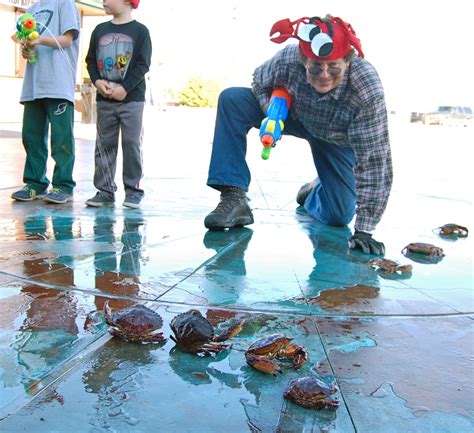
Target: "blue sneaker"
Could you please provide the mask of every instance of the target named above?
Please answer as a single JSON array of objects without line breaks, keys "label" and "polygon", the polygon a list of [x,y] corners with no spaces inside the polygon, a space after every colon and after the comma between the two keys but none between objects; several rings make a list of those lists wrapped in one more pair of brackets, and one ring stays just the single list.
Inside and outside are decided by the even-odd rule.
[{"label": "blue sneaker", "polygon": [[31,201],[44,198],[46,193],[46,190],[40,193],[38,192],[34,189],[27,185],[26,186],[22,188],[22,189],[15,192],[11,195],[11,198],[18,201],[22,201],[24,202]]},{"label": "blue sneaker", "polygon": [[98,192],[97,192],[95,196],[89,199],[85,202],[86,205],[90,207],[97,207],[110,206],[114,205],[115,199],[111,196],[106,194],[100,191]]},{"label": "blue sneaker", "polygon": [[140,207],[141,198],[136,196],[126,195],[125,199],[123,203],[123,206],[128,208],[135,209],[139,209]]},{"label": "blue sneaker", "polygon": [[45,202],[57,204],[63,204],[68,202],[72,200],[72,194],[67,193],[62,190],[59,188],[54,188],[50,190],[50,191],[43,199]]}]

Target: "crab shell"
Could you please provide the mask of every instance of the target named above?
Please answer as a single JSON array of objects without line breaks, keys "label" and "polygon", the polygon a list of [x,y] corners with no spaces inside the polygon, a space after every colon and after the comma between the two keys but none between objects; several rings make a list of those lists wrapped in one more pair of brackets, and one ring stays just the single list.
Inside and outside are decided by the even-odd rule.
[{"label": "crab shell", "polygon": [[285,348],[293,339],[285,336],[281,334],[271,334],[256,341],[247,349],[246,353],[248,354],[261,355],[265,355],[271,357],[272,355],[276,356],[280,350]]},{"label": "crab shell", "polygon": [[163,326],[163,320],[159,314],[143,305],[140,304],[129,307],[114,313],[110,315],[110,309],[107,301],[104,305],[105,320],[108,325],[119,328],[124,334],[128,334],[138,336],[142,335],[145,336],[151,332],[160,328]]},{"label": "crab shell", "polygon": [[468,235],[468,228],[455,224],[449,223],[451,224],[446,224],[438,228],[440,231],[440,235],[444,236],[448,236],[467,237]]},{"label": "crab shell", "polygon": [[212,341],[215,337],[214,327],[212,325],[198,310],[193,309],[178,315],[172,319],[170,326],[176,338],[176,341],[181,345],[185,347],[207,342]]},{"label": "crab shell", "polygon": [[428,255],[431,257],[443,257],[444,255],[442,248],[436,246],[431,244],[425,243],[409,243],[402,251],[403,254],[406,255],[410,253],[415,253]]},{"label": "crab shell", "polygon": [[284,393],[284,397],[292,401],[298,405],[306,408],[321,409],[325,408],[330,409],[336,409],[339,405],[340,401],[336,398],[328,398],[338,391],[336,386],[327,384],[318,378],[316,377],[304,377],[290,381],[287,388]]}]

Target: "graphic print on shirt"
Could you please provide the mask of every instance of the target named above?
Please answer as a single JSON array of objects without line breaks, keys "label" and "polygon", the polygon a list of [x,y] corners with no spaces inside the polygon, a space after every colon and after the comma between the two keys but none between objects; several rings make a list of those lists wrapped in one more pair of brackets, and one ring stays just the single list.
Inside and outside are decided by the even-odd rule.
[{"label": "graphic print on shirt", "polygon": [[98,43],[97,54],[97,58],[98,66],[101,78],[118,83],[122,82],[126,75],[129,63],[133,53],[133,39],[127,35],[119,33],[110,33],[101,37]]},{"label": "graphic print on shirt", "polygon": [[51,10],[44,9],[37,12],[34,12],[33,14],[36,20],[37,30],[40,35],[44,32],[50,23],[53,16],[53,11]]}]

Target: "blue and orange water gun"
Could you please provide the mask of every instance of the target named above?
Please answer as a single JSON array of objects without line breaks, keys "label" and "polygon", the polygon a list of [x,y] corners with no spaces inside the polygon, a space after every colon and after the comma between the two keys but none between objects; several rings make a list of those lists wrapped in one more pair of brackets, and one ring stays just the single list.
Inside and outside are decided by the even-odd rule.
[{"label": "blue and orange water gun", "polygon": [[291,106],[292,99],[288,92],[283,88],[277,88],[272,92],[270,101],[266,112],[266,116],[262,121],[259,134],[261,142],[264,147],[261,155],[262,159],[266,160],[269,158],[271,149],[275,146],[277,141],[281,138],[284,127],[284,122],[288,116],[288,112]]},{"label": "blue and orange water gun", "polygon": [[[36,21],[34,16],[28,13],[25,13],[19,17],[16,23],[16,29],[17,31],[15,35],[18,41],[23,42],[26,40],[30,40],[31,41],[37,39],[39,36],[37,29]],[[38,60],[34,57],[28,60],[30,63],[34,63]]]}]

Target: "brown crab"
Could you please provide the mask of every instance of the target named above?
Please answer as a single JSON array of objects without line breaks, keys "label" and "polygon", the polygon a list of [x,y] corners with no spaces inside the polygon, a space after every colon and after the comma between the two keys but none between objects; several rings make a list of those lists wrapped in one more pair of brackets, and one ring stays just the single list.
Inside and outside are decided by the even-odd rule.
[{"label": "brown crab", "polygon": [[271,334],[256,341],[248,348],[245,354],[246,360],[249,365],[264,373],[276,375],[276,373],[282,374],[280,365],[272,360],[276,358],[292,358],[293,364],[293,368],[297,369],[304,365],[308,360],[308,353],[304,347],[294,344],[288,345],[293,339],[280,334]]},{"label": "brown crab", "polygon": [[368,266],[378,271],[380,271],[386,274],[402,273],[410,273],[413,268],[411,265],[400,265],[395,261],[387,259],[375,258],[368,261]]},{"label": "brown crab", "polygon": [[439,235],[444,236],[467,237],[468,235],[468,228],[455,224],[449,223],[451,224],[446,224],[440,227],[438,227],[439,231]]},{"label": "brown crab", "polygon": [[191,353],[202,354],[207,356],[215,353],[219,353],[228,348],[230,344],[221,343],[235,336],[241,331],[244,321],[237,321],[222,332],[216,336],[213,325],[197,310],[193,309],[178,315],[172,319],[170,326],[174,334],[171,338],[181,350]]},{"label": "brown crab", "polygon": [[338,398],[328,398],[339,390],[335,385],[329,385],[316,377],[303,377],[290,381],[287,388],[284,393],[284,397],[292,401],[298,405],[306,408],[319,409],[338,409],[340,402]]},{"label": "brown crab", "polygon": [[435,258],[444,256],[443,249],[434,245],[426,243],[411,243],[401,250],[403,255],[408,256],[413,253],[426,255],[430,257],[434,257]]},{"label": "brown crab", "polygon": [[159,314],[143,305],[139,304],[126,308],[113,314],[107,300],[104,305],[104,314],[106,323],[110,326],[109,331],[112,335],[128,342],[161,342],[165,340],[163,333],[159,331],[163,324],[163,320]]}]

